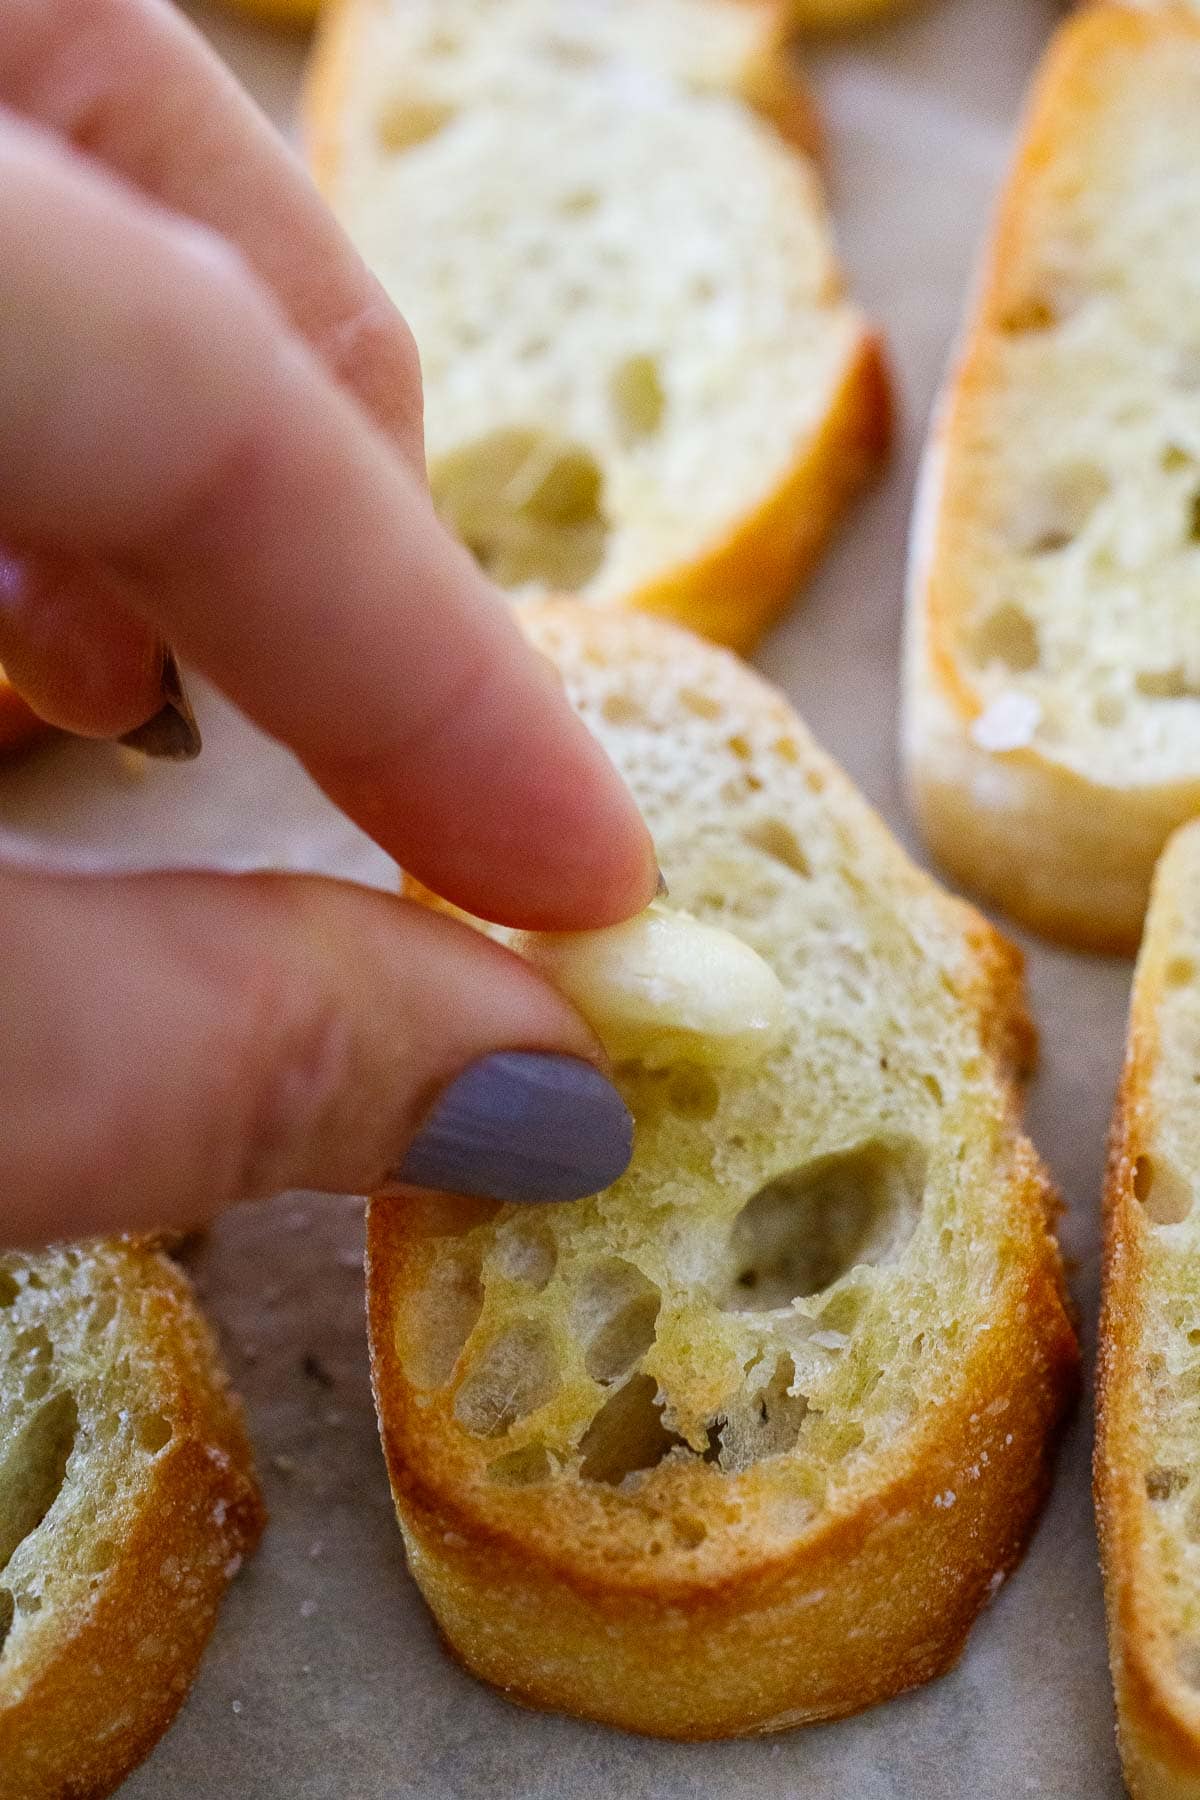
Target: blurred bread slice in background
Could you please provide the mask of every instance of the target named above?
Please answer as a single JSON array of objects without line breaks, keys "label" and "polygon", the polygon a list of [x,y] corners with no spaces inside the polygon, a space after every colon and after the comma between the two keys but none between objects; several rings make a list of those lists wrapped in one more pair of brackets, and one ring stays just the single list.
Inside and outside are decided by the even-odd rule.
[{"label": "blurred bread slice in background", "polygon": [[933,430],[912,533],[904,738],[913,798],[929,847],[952,876],[1031,927],[1079,947],[1132,952],[1138,939],[1155,861],[1172,829],[1200,811],[1200,17],[1095,4],[1062,25],[1037,78],[977,300]]},{"label": "blurred bread slice in background", "polygon": [[1120,1743],[1127,1781],[1134,1800],[1196,1800],[1200,1795],[1200,1314],[1195,1301],[1200,1245],[1200,823],[1174,837],[1160,864],[1133,990],[1126,1063],[1115,1117],[1107,1188],[1095,1478]]},{"label": "blurred bread slice in background", "polygon": [[429,468],[436,504],[491,574],[515,594],[569,590],[595,606],[647,608],[745,649],[796,592],[849,500],[878,467],[887,435],[887,392],[878,342],[845,290],[815,169],[794,141],[812,141],[812,112],[782,45],[785,14],[756,0],[613,0],[602,6],[564,5],[557,0],[341,0],[325,17],[309,82],[307,113],[312,163],[325,194],[411,324],[423,359]]}]

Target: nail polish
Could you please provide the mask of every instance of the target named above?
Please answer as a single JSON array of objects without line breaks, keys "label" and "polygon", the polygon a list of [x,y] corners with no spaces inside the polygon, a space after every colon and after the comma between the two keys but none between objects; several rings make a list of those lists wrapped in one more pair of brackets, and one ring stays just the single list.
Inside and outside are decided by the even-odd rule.
[{"label": "nail polish", "polygon": [[590,1064],[576,1058],[543,1053],[499,1052],[473,1062],[439,1094],[389,1183],[517,1203],[567,1201],[598,1193],[625,1171],[632,1153],[633,1120],[614,1086]]},{"label": "nail polish", "polygon": [[201,736],[192,708],[185,692],[177,662],[169,648],[163,648],[159,681],[165,704],[146,721],[120,738],[121,744],[154,758],[177,761],[193,760],[200,752],[202,745]]}]

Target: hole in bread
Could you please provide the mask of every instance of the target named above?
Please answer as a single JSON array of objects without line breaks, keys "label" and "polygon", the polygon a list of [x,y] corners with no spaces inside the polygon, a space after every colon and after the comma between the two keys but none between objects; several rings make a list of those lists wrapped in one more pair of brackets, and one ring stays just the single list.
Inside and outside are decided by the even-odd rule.
[{"label": "hole in bread", "polygon": [[1192,494],[1188,510],[1188,539],[1194,543],[1200,542],[1200,489]]},{"label": "hole in bread", "polygon": [[513,427],[495,430],[441,458],[430,470],[430,485],[437,510],[486,570],[503,587],[537,583],[569,591],[585,586],[603,562],[608,529],[602,506],[603,477],[599,463],[586,449],[534,428]]},{"label": "hole in bread", "polygon": [[14,1303],[20,1294],[20,1286],[12,1273],[8,1269],[0,1268],[0,1307],[6,1307]]},{"label": "hole in bread", "polygon": [[9,1634],[12,1627],[14,1616],[14,1597],[11,1591],[5,1588],[0,1588],[0,1656],[3,1656]]},{"label": "hole in bread", "polygon": [[1189,1477],[1187,1471],[1178,1468],[1154,1467],[1147,1471],[1145,1477],[1145,1490],[1148,1498],[1152,1501],[1167,1501],[1188,1485]]},{"label": "hole in bread", "polygon": [[1013,672],[1022,673],[1035,669],[1040,659],[1040,643],[1036,624],[1026,611],[1014,602],[1005,602],[990,611],[979,625],[974,635],[973,654],[977,665],[984,668],[998,664]]},{"label": "hole in bread", "polygon": [[658,363],[654,357],[643,353],[629,356],[614,370],[610,379],[610,398],[620,437],[623,443],[628,446],[652,437],[660,430],[666,405],[666,396]]},{"label": "hole in bread", "polygon": [[1049,555],[1065,549],[1082,533],[1096,509],[1111,490],[1108,473],[1096,463],[1079,461],[1063,465],[1042,477],[1037,486],[1029,490],[1011,518],[1009,533],[1013,546],[1026,555]]},{"label": "hole in bread", "polygon": [[23,1397],[28,1403],[42,1399],[49,1391],[55,1379],[53,1366],[43,1363],[35,1367],[26,1378],[23,1389]]},{"label": "hole in bread", "polygon": [[1178,1170],[1164,1159],[1142,1155],[1137,1158],[1134,1167],[1134,1194],[1153,1223],[1163,1225],[1177,1224],[1186,1219],[1191,1209],[1192,1199],[1191,1186]]},{"label": "hole in bread", "polygon": [[102,1574],[116,1562],[118,1554],[118,1546],[112,1539],[102,1538],[95,1542],[86,1560],[86,1567],[91,1574]]},{"label": "hole in bread", "polygon": [[540,39],[540,48],[549,60],[564,68],[583,69],[597,66],[603,60],[596,48],[587,41],[553,34]]},{"label": "hole in bread", "polygon": [[1195,458],[1179,444],[1171,443],[1164,447],[1159,460],[1163,471],[1169,473],[1178,472],[1193,465]]},{"label": "hole in bread", "polygon": [[707,1539],[708,1529],[704,1521],[693,1515],[680,1515],[672,1520],[672,1533],[678,1543],[685,1549],[695,1549]]},{"label": "hole in bread", "polygon": [[541,359],[547,354],[550,348],[550,340],[542,334],[526,340],[518,349],[516,353],[518,360],[525,362],[533,362]]},{"label": "hole in bread", "polygon": [[1197,968],[1193,960],[1187,957],[1179,956],[1171,959],[1166,966],[1164,977],[1167,986],[1174,988],[1189,986],[1196,980]]},{"label": "hole in bread", "polygon": [[98,1295],[92,1307],[88,1320],[87,1328],[89,1335],[99,1335],[104,1331],[115,1315],[117,1304],[116,1294],[111,1290]]},{"label": "hole in bread", "polygon": [[580,1441],[580,1473],[585,1479],[618,1486],[627,1476],[657,1466],[682,1440],[663,1425],[654,1378],[639,1372],[611,1395],[597,1413]]},{"label": "hole in bread", "polygon": [[487,1470],[489,1478],[501,1485],[519,1487],[537,1485],[549,1481],[554,1475],[554,1465],[545,1445],[534,1442],[507,1453],[490,1463]]},{"label": "hole in bread", "polygon": [[157,1454],[169,1443],[173,1435],[172,1422],[159,1412],[142,1416],[138,1421],[136,1428],[136,1439],[141,1448],[151,1454]]},{"label": "hole in bread", "polygon": [[1102,693],[1097,698],[1093,707],[1093,713],[1096,723],[1104,727],[1117,727],[1125,720],[1127,709],[1123,697],[1118,694]]},{"label": "hole in bread", "polygon": [[1172,700],[1200,697],[1200,684],[1189,678],[1188,673],[1182,665],[1174,665],[1163,669],[1139,671],[1135,678],[1135,685],[1138,693],[1146,698]]},{"label": "hole in bread", "polygon": [[1176,1647],[1176,1661],[1181,1677],[1189,1686],[1200,1689],[1200,1645],[1190,1640],[1183,1640]]},{"label": "hole in bread", "polygon": [[434,98],[405,94],[392,96],[381,109],[376,121],[376,134],[380,149],[390,155],[402,153],[434,138],[454,118],[456,109],[448,103]]},{"label": "hole in bread", "polygon": [[661,1304],[661,1292],[640,1270],[620,1257],[611,1257],[594,1265],[584,1274],[572,1304],[571,1323],[574,1334],[583,1346],[586,1372],[594,1381],[611,1383],[629,1372],[654,1342],[656,1324]]},{"label": "hole in bread", "polygon": [[478,1261],[468,1254],[439,1257],[428,1267],[425,1280],[410,1295],[397,1320],[397,1353],[407,1376],[416,1388],[431,1389],[448,1382],[482,1312],[483,1294]]},{"label": "hole in bread", "polygon": [[811,877],[811,866],[793,830],[783,820],[770,817],[756,821],[743,830],[742,836],[748,844],[762,851],[801,877]]},{"label": "hole in bread", "polygon": [[925,1157],[913,1140],[873,1139],[846,1151],[823,1157],[772,1180],[748,1201],[735,1220],[729,1238],[730,1276],[719,1302],[726,1311],[764,1311],[786,1308],[792,1300],[823,1291],[856,1265],[890,1263],[901,1253],[917,1225],[925,1182]]},{"label": "hole in bread", "polygon": [[722,715],[723,708],[718,700],[701,690],[686,687],[679,690],[677,698],[683,707],[697,717],[710,721],[717,721]]},{"label": "hole in bread", "polygon": [[47,1328],[41,1323],[19,1333],[15,1340],[15,1349],[19,1357],[33,1364],[50,1363],[53,1359],[53,1347]]},{"label": "hole in bread", "polygon": [[1060,321],[1059,308],[1044,294],[1030,294],[1019,298],[1002,313],[999,323],[1001,331],[1014,335],[1043,332],[1054,328]]},{"label": "hole in bread", "polygon": [[600,205],[600,193],[594,188],[576,188],[564,194],[559,203],[559,210],[562,215],[568,217],[581,217],[593,213]]},{"label": "hole in bread", "polygon": [[435,57],[448,57],[456,54],[462,48],[462,41],[459,34],[447,28],[438,27],[431,31],[425,41],[425,50],[428,55]]},{"label": "hole in bread", "polygon": [[645,717],[643,708],[632,696],[619,692],[614,692],[607,695],[601,705],[602,715],[607,722],[616,726],[632,725],[642,723]]},{"label": "hole in bread", "polygon": [[0,1569],[7,1565],[18,1546],[42,1523],[63,1488],[68,1462],[78,1433],[78,1411],[73,1393],[63,1391],[44,1401],[10,1440],[0,1467]]},{"label": "hole in bread", "polygon": [[667,1088],[667,1102],[672,1111],[681,1117],[698,1120],[708,1120],[714,1117],[720,1102],[720,1087],[712,1072],[695,1064],[683,1064],[671,1072]]},{"label": "hole in bread", "polygon": [[528,1285],[535,1292],[543,1290],[553,1276],[557,1260],[557,1248],[548,1226],[539,1220],[519,1219],[508,1223],[498,1231],[492,1251],[492,1263],[497,1272],[506,1279]]},{"label": "hole in bread", "polygon": [[727,740],[727,747],[735,757],[743,761],[751,761],[753,754],[753,749],[751,743],[743,734],[734,733]]},{"label": "hole in bread", "polygon": [[737,1406],[718,1418],[710,1430],[705,1459],[732,1473],[741,1471],[766,1458],[787,1453],[795,1447],[809,1405],[805,1396],[788,1392],[797,1377],[792,1356],[784,1355],[778,1360],[766,1386],[743,1397]]},{"label": "hole in bread", "polygon": [[552,1334],[544,1322],[521,1319],[502,1329],[475,1358],[455,1395],[454,1414],[465,1429],[480,1437],[496,1437],[552,1399],[560,1384]]}]

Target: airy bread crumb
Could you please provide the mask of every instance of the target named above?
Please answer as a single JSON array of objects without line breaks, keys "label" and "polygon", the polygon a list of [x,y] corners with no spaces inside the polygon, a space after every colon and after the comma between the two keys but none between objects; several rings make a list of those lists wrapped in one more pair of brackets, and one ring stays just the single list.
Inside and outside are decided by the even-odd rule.
[{"label": "airy bread crumb", "polygon": [[1076,1356],[1049,1219],[1052,1190],[1016,1119],[1016,1076],[1032,1051],[1016,956],[979,918],[917,871],[776,693],[728,656],[662,624],[555,603],[521,612],[534,645],[559,665],[573,700],[630,782],[653,832],[673,903],[735,934],[769,964],[786,995],[782,1041],[755,1067],[621,1064],[616,1077],[637,1121],[634,1163],[616,1186],[588,1201],[533,1210],[422,1196],[372,1203],[369,1225],[369,1308],[375,1385],[389,1465],[413,1571],[453,1647],[472,1669],[528,1700],[660,1735],[702,1737],[750,1732],[851,1711],[928,1678],[952,1662],[995,1577],[1016,1561],[1047,1485],[1051,1436],[1072,1388]]}]

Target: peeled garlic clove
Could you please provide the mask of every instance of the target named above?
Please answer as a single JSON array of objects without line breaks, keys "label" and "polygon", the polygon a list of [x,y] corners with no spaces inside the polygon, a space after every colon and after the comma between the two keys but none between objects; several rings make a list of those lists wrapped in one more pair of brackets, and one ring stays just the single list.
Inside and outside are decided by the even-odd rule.
[{"label": "peeled garlic clove", "polygon": [[783,1036],[787,996],[772,969],[755,951],[731,933],[655,901],[643,914],[621,925],[584,933],[517,933],[511,945],[545,975],[587,1020],[614,1061],[638,1060],[653,1068],[689,1061],[725,1068],[744,1068],[759,1062]]}]

